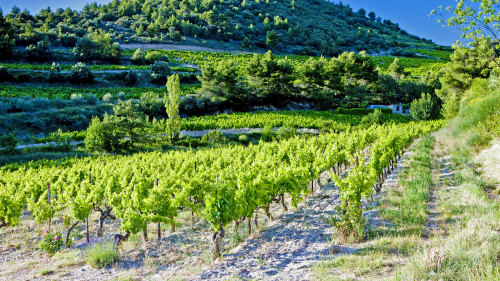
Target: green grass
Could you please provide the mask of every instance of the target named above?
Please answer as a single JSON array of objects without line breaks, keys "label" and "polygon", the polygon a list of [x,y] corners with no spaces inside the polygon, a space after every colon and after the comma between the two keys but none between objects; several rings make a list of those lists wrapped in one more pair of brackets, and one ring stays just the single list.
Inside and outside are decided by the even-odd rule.
[{"label": "green grass", "polygon": [[496,200],[489,199],[484,190],[485,183],[480,181],[472,168],[463,164],[454,179],[455,188],[442,195],[439,203],[443,210],[449,210],[446,215],[450,221],[448,237],[440,237],[432,241],[430,246],[420,249],[409,264],[398,270],[395,276],[395,280],[500,280],[500,235],[498,231],[500,227],[500,203]]},{"label": "green grass", "polygon": [[408,166],[400,175],[399,181],[402,188],[402,191],[394,190],[390,191],[386,204],[391,208],[384,208],[382,212],[384,216],[394,222],[399,230],[404,230],[408,234],[415,234],[420,235],[424,229],[424,225],[427,219],[427,204],[429,197],[429,193],[432,183],[432,172],[431,151],[433,147],[434,138],[429,135],[422,138],[415,146],[413,154]]}]

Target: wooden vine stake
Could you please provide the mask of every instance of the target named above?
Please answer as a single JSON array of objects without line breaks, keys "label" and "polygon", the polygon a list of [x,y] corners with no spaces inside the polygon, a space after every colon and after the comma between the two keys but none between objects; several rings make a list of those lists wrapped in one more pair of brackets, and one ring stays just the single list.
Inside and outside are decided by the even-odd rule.
[{"label": "wooden vine stake", "polygon": [[[88,215],[85,220],[86,226],[86,239],[87,245],[90,241],[89,236],[89,215]],[[86,183],[83,183],[84,187],[86,186]]]},{"label": "wooden vine stake", "polygon": [[[157,232],[158,240],[162,239],[161,238],[161,226],[159,221],[157,224]],[[159,179],[157,178],[155,178],[155,186],[158,186],[159,184]]]},{"label": "wooden vine stake", "polygon": [[[48,195],[47,201],[48,200],[49,207],[51,206],[51,202],[50,200],[51,196],[50,189],[50,183],[47,183]],[[50,234],[51,232],[51,216],[49,216],[49,228],[48,230]]]}]

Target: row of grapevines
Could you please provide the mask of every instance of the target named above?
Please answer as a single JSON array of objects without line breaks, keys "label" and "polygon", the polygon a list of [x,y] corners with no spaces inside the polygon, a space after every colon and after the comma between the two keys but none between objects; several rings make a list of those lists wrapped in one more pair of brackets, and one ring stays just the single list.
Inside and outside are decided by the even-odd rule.
[{"label": "row of grapevines", "polygon": [[[88,67],[93,71],[98,71],[121,70],[150,70],[150,65],[89,65]],[[4,63],[0,63],[0,67],[2,66],[6,67],[10,69],[23,70],[28,70],[47,71],[51,70],[52,66],[51,64],[40,64]],[[171,69],[172,71],[181,72],[196,72],[200,71],[196,68],[177,66],[172,66]],[[74,66],[69,64],[60,65],[62,71],[69,71]]]},{"label": "row of grapevines", "polygon": [[[29,96],[35,98],[41,97],[53,99],[55,98],[70,99],[72,94],[81,94],[85,96],[89,94],[93,94],[100,98],[101,98],[108,93],[116,97],[120,93],[124,93],[126,99],[136,98],[140,98],[143,93],[148,92],[152,92],[156,93],[160,96],[164,96],[165,91],[164,87],[155,88],[157,87],[98,87],[94,88],[84,87],[47,87],[15,86],[10,86],[2,85],[0,88],[0,97],[14,98],[24,96]],[[180,86],[184,94],[193,94],[200,86],[200,84],[184,84]]]},{"label": "row of grapevines", "polygon": [[[319,129],[323,126],[325,121],[333,121],[332,127],[342,131],[351,125],[357,125],[360,123],[362,116],[338,114],[328,111],[275,111],[267,112],[263,111],[261,112],[245,112],[229,114],[220,114],[197,117],[191,117],[183,122],[182,130],[200,130],[215,129],[219,128],[223,129],[242,128],[261,128],[267,125],[275,127],[286,126],[300,128],[312,128]],[[385,121],[399,123],[408,122],[412,119],[408,116],[396,115],[384,115]]]},{"label": "row of grapevines", "polygon": [[120,218],[121,228],[129,235],[145,229],[149,223],[168,223],[175,227],[178,210],[191,210],[193,214],[206,219],[213,228],[212,242],[216,254],[220,253],[221,242],[224,235],[224,229],[229,223],[252,217],[256,210],[265,209],[268,214],[270,204],[287,194],[291,197],[294,207],[309,192],[306,184],[319,177],[320,173],[340,164],[352,165],[352,155],[363,150],[377,140],[386,136],[388,132],[396,131],[403,132],[408,140],[437,128],[438,122],[412,123],[374,127],[364,130],[351,129],[339,134],[327,134],[312,138],[294,138],[289,140],[245,147],[239,146],[193,151],[174,151],[167,153],[141,153],[130,156],[105,156],[68,161],[63,164],[46,165],[33,168],[28,166],[12,171],[4,171],[0,176],[0,226],[12,226],[18,224],[22,209],[27,207],[39,224],[50,221],[57,211],[68,210],[76,221],[84,221],[92,211],[100,213],[101,228],[105,217]]}]

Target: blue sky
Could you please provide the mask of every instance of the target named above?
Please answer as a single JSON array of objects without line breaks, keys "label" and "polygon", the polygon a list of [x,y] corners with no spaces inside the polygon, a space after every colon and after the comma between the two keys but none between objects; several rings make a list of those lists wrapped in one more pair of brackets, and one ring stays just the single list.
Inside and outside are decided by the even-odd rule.
[{"label": "blue sky", "polygon": [[[421,0],[417,1],[413,0],[343,0],[343,4],[348,4],[355,10],[362,8],[368,11],[374,11],[379,16],[397,23],[411,34],[430,39],[439,44],[446,45],[450,45],[455,41],[460,39],[457,31],[451,28],[444,28],[438,23],[436,17],[429,17],[430,11],[437,8],[439,5],[446,6],[455,4],[456,0]],[[85,4],[91,0],[73,0],[69,1],[59,0],[25,0],[21,1],[17,0],[1,0],[0,7],[5,13],[9,13],[14,5],[22,9],[26,8],[33,14],[38,13],[40,9],[50,6],[52,8],[65,8],[69,6],[73,9],[81,10]],[[111,2],[110,0],[98,0],[94,2],[103,3]],[[338,3],[338,0],[333,1]]]}]

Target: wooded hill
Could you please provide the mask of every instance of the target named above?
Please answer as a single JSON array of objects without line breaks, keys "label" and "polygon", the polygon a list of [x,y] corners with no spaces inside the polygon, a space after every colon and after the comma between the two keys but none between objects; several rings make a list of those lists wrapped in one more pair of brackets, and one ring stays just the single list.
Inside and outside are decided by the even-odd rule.
[{"label": "wooded hill", "polygon": [[220,46],[225,42],[237,49],[252,50],[271,49],[276,52],[309,55],[335,56],[344,51],[358,51],[365,50],[369,53],[377,53],[387,51],[391,54],[400,56],[411,55],[405,48],[442,48],[425,39],[409,34],[400,28],[398,24],[386,19],[382,19],[372,12],[368,12],[363,9],[355,12],[349,5],[316,0],[184,0],[180,1],[168,0],[115,0],[106,5],[88,4],[80,11],[59,8],[55,9],[47,8],[32,16],[29,11],[14,7],[10,13],[0,17],[0,29],[5,36],[0,39],[0,45],[13,44],[24,46],[46,39],[56,46],[73,47],[79,38],[102,30],[111,35],[114,40],[121,43],[146,42],[171,42],[212,47]]}]

